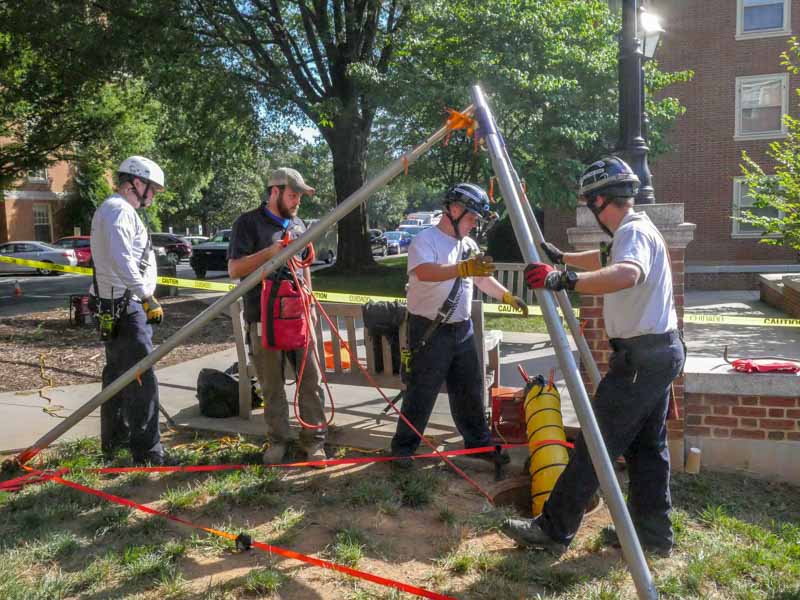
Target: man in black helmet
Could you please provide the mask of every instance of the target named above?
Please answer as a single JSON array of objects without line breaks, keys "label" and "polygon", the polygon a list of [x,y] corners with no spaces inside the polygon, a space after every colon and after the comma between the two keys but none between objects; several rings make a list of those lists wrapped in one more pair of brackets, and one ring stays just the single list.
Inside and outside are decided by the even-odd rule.
[{"label": "man in black helmet", "polygon": [[[494,268],[491,258],[480,253],[478,246],[468,235],[480,221],[492,220],[487,193],[477,185],[462,183],[450,189],[444,198],[444,212],[438,224],[422,231],[413,239],[408,252],[408,339],[410,354],[406,394],[402,406],[402,413],[420,433],[424,432],[439,390],[446,381],[452,417],[468,448],[486,446],[490,440],[481,393],[484,377],[480,371],[471,318],[473,282],[485,293],[527,314],[527,307],[521,299],[514,296],[492,276]],[[392,463],[399,468],[411,468],[413,455],[422,440],[401,418],[392,442],[392,454],[403,458]],[[492,454],[482,456],[492,460]]]},{"label": "man in black helmet", "polygon": [[[601,380],[592,405],[610,457],[625,456],[629,477],[628,509],[644,549],[666,556],[672,550],[673,536],[669,515],[671,508],[669,485],[670,470],[666,423],[671,384],[682,368],[686,353],[679,334],[673,295],[669,253],[661,234],[644,212],[635,212],[633,206],[640,181],[624,161],[614,156],[601,159],[588,167],[581,176],[579,193],[602,229],[611,236],[613,242],[607,253],[599,250],[567,254],[545,241],[541,246],[552,262],[582,269],[581,274],[567,269],[557,270],[545,263],[532,263],[525,270],[529,287],[558,291],[565,289],[604,296],[603,319],[612,350],[608,372]],[[570,543],[578,529],[586,506],[599,486],[583,436],[578,436],[574,453],[538,518],[508,520],[503,531],[521,545],[561,550]]]}]

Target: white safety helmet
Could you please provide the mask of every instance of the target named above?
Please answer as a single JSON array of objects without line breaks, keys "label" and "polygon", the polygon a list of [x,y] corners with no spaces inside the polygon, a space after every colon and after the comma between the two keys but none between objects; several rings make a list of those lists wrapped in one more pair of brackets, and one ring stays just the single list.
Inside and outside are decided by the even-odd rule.
[{"label": "white safety helmet", "polygon": [[157,191],[163,191],[165,184],[164,172],[158,164],[148,158],[141,156],[130,156],[123,161],[117,170],[118,174],[126,174],[137,177],[152,184]]}]

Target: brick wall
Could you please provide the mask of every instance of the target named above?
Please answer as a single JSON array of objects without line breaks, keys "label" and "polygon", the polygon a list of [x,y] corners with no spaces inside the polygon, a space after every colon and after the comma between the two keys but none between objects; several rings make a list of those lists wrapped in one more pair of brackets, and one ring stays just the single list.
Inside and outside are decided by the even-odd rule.
[{"label": "brick wall", "polygon": [[759,282],[760,300],[778,309],[785,310],[784,305],[784,298],[782,290],[777,290],[763,282]]},{"label": "brick wall", "polygon": [[717,273],[687,273],[686,278],[686,285],[687,289],[700,290],[752,290],[759,289],[758,282],[759,272]]},{"label": "brick wall", "polygon": [[800,318],[800,291],[792,286],[784,285],[783,303],[784,309],[787,313],[793,317]]},{"label": "brick wall", "polygon": [[[668,87],[661,95],[679,98],[686,111],[667,137],[673,149],[651,162],[657,203],[685,203],[685,220],[697,224],[697,232],[687,254],[688,263],[753,262],[796,262],[795,252],[788,249],[759,244],[756,239],[735,239],[731,236],[733,191],[733,177],[740,176],[741,151],[745,150],[768,171],[772,166],[765,153],[772,140],[734,141],[735,119],[735,77],[786,73],[780,62],[780,54],[787,46],[789,36],[735,40],[737,0],[655,0],[652,9],[663,17],[666,29],[657,56],[660,69],[668,71],[692,69],[695,74],[692,82]],[[798,98],[794,92],[800,84],[800,78],[790,77],[789,113],[798,116]],[[800,31],[800,0],[793,0],[791,13],[793,33]],[[727,285],[733,277],[718,277],[718,285]],[[696,283],[692,275],[688,284]]]},{"label": "brick wall", "polygon": [[736,438],[758,440],[785,441],[800,441],[800,397],[741,396],[735,395],[687,393],[684,414],[686,436],[718,438]]},{"label": "brick wall", "polygon": [[[581,294],[580,318],[586,340],[601,374],[607,372],[608,362],[611,352],[604,325],[603,315],[603,296],[597,295]],[[684,288],[685,248],[670,248],[670,255],[673,280],[673,289],[679,328],[682,332],[684,323]],[[675,382],[673,387],[674,397],[680,411],[683,401],[684,383],[682,375]],[[590,379],[582,363],[581,374],[588,394],[593,395],[596,390]],[[677,423],[670,429],[671,433],[670,437],[683,437],[674,433],[681,430],[681,424]]]}]

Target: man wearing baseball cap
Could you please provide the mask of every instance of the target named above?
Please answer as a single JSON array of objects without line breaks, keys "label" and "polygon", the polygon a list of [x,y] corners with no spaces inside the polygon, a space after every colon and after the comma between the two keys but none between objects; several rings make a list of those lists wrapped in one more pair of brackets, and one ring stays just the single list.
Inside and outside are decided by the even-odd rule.
[{"label": "man wearing baseball cap", "polygon": [[[306,184],[301,174],[295,169],[282,167],[273,171],[268,180],[268,196],[258,208],[244,213],[238,217],[233,226],[228,250],[228,270],[231,278],[243,279],[281,251],[283,238],[288,232],[290,239],[297,239],[306,229],[297,212],[303,195],[313,195],[316,189]],[[244,316],[250,337],[254,363],[264,399],[264,414],[271,445],[262,457],[265,465],[283,461],[289,439],[288,406],[285,391],[284,364],[287,357],[298,371],[303,351],[287,352],[264,349],[261,344],[261,331],[260,286],[256,286],[244,295]],[[306,422],[319,428],[311,429],[303,428],[300,433],[300,444],[311,460],[325,460],[324,445],[326,434],[320,371],[314,358],[306,361],[299,393],[300,416]],[[310,269],[306,267],[296,272],[298,279],[304,280],[307,288],[312,290]],[[312,326],[310,343],[315,344]]]}]

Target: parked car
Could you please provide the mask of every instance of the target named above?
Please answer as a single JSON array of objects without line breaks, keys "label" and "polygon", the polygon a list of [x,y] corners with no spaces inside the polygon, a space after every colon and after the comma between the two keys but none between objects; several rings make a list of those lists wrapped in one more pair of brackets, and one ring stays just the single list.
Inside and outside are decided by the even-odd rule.
[{"label": "parked car", "polygon": [[[32,260],[68,266],[77,266],[78,260],[74,250],[55,246],[44,242],[28,241],[15,241],[0,245],[0,256]],[[16,264],[8,263],[0,261],[0,272],[26,272],[35,271],[42,275],[59,275],[60,272],[45,268],[37,268]]]},{"label": "parked car", "polygon": [[210,238],[206,236],[194,235],[188,235],[186,236],[181,236],[185,241],[189,242],[191,246],[195,246],[201,243],[207,242]]},{"label": "parked car", "polygon": [[192,246],[184,239],[174,234],[166,233],[152,233],[151,238],[153,245],[158,247],[162,247],[166,250],[167,257],[172,263],[177,265],[181,259],[192,257]]},{"label": "parked car", "polygon": [[400,222],[398,229],[409,226],[420,226],[424,225],[423,219],[410,218],[406,218]]},{"label": "parked car", "polygon": [[[323,261],[328,264],[333,263],[338,249],[338,227],[334,226],[323,233],[314,243],[315,256],[318,261]],[[319,219],[309,219],[304,222],[309,229],[318,223]]]},{"label": "parked car", "polygon": [[407,251],[413,237],[408,233],[404,231],[390,231],[383,234],[387,241],[387,254],[392,255]]},{"label": "parked car", "polygon": [[382,231],[378,229],[369,229],[369,239],[371,247],[371,251],[373,255],[386,256],[388,253],[387,240],[384,236]]},{"label": "parked car", "polygon": [[437,225],[441,219],[442,211],[437,209],[433,211],[422,211],[408,214],[404,219],[411,220],[420,220],[419,225],[432,226]]},{"label": "parked car", "polygon": [[230,228],[218,231],[209,241],[196,245],[190,258],[190,264],[197,278],[202,279],[206,276],[207,271],[223,271],[227,272],[228,268],[227,261],[227,252],[230,240],[231,232]]},{"label": "parked car", "polygon": [[59,239],[52,245],[63,248],[69,248],[74,250],[78,261],[78,266],[89,266],[93,265],[91,251],[90,236],[67,236]]},{"label": "parked car", "polygon": [[431,226],[417,225],[399,225],[398,230],[408,233],[412,238],[425,229],[429,228]]}]

